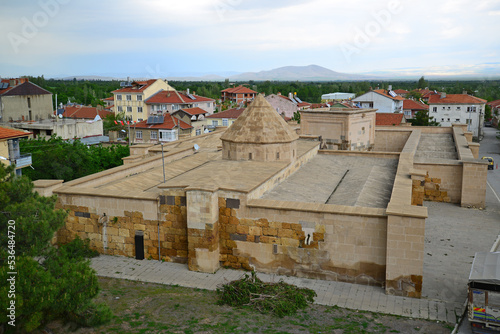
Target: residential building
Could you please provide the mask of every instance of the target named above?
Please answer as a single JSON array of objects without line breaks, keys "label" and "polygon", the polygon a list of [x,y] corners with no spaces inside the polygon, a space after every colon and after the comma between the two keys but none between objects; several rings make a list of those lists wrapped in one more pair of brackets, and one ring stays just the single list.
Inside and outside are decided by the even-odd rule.
[{"label": "residential building", "polygon": [[265,96],[265,98],[273,108],[277,111],[279,115],[283,115],[286,117],[292,118],[295,112],[299,111],[298,102],[293,99],[293,98],[281,95],[281,93],[273,94]]},{"label": "residential building", "polygon": [[114,97],[114,110],[115,114],[123,114],[127,120],[137,121],[141,121],[147,118],[149,114],[146,109],[145,101],[155,94],[161,91],[176,91],[173,87],[168,84],[168,82],[160,79],[151,79],[153,80],[141,81],[137,81],[124,83],[124,87],[120,89],[113,91]]},{"label": "residential building", "polygon": [[0,82],[0,122],[27,121],[36,121],[53,118],[53,108],[52,93],[31,82],[26,78],[18,79],[2,79]]},{"label": "residential building", "polygon": [[171,90],[169,91],[161,91],[148,98],[145,102],[146,106],[147,115],[157,115],[167,113],[173,114],[172,113],[181,109],[192,108],[199,108],[205,110],[208,114],[212,114],[215,110],[215,100],[213,99],[200,96],[190,93],[189,90],[186,92],[179,92],[175,90]]},{"label": "residential building", "polygon": [[497,100],[489,102],[486,104],[489,105],[491,107],[491,111],[493,116],[496,115],[500,114],[500,100]]},{"label": "residential building", "polygon": [[110,96],[112,97],[108,97],[101,100],[105,103],[105,107],[108,107],[114,105],[114,96]]},{"label": "residential building", "polygon": [[442,92],[439,94],[434,94],[429,97],[429,116],[432,116],[442,126],[450,126],[454,123],[458,123],[467,124],[467,130],[473,133],[473,137],[477,138],[482,135],[482,130],[479,130],[483,127],[485,106],[487,101],[467,94],[447,94]]},{"label": "residential building", "polygon": [[406,119],[410,119],[414,118],[417,112],[422,111],[428,112],[429,108],[429,106],[423,103],[413,100],[409,99],[405,99],[403,102],[403,112],[405,116]]},{"label": "residential building", "polygon": [[406,119],[402,113],[376,113],[376,120],[375,125],[378,126],[396,126],[405,125],[407,124]]},{"label": "residential building", "polygon": [[409,93],[409,91],[402,89],[398,89],[394,90],[395,93],[400,96],[406,98]]},{"label": "residential building", "polygon": [[360,96],[353,99],[352,101],[356,103],[358,107],[362,108],[377,109],[377,112],[386,113],[401,113],[403,109],[403,102],[404,98],[397,95],[389,86],[389,90],[382,89],[374,90],[368,92]]},{"label": "residential building", "polygon": [[32,163],[32,158],[31,154],[21,154],[19,144],[19,140],[23,138],[31,138],[31,132],[22,131],[15,129],[7,127],[0,126],[0,163],[8,165],[15,164],[15,171],[16,175],[22,175],[22,168],[30,166]]},{"label": "residential building", "polygon": [[160,143],[169,142],[177,140],[181,137],[190,137],[193,126],[167,113],[162,116],[149,116],[147,120],[141,121],[130,127],[131,139],[133,143]]},{"label": "residential building", "polygon": [[229,101],[240,104],[240,103],[249,102],[253,100],[258,93],[250,89],[241,85],[237,87],[228,88],[221,91],[221,98],[222,102]]},{"label": "residential building", "polygon": [[181,109],[172,113],[171,115],[179,119],[192,126],[191,135],[193,136],[197,136],[205,133],[205,118],[209,113],[205,110],[197,107],[195,108],[187,108]]},{"label": "residential building", "polygon": [[33,133],[33,137],[38,138],[45,138],[47,139],[54,135],[58,136],[65,140],[71,140],[77,138],[83,141],[91,140],[87,138],[92,138],[92,143],[99,142],[108,140],[103,135],[103,124],[102,120],[96,121],[85,119],[77,119],[65,118],[61,119],[58,117],[51,120],[44,120],[36,122],[17,122],[9,123],[12,127],[29,131]]},{"label": "residential building", "polygon": [[245,108],[233,108],[215,114],[209,115],[205,118],[205,128],[210,130],[214,130],[216,128],[221,126],[228,127],[232,125],[235,121],[245,110]]},{"label": "residential building", "polygon": [[355,98],[355,94],[353,93],[349,93],[337,92],[335,93],[323,94],[321,97],[321,101],[322,103],[333,102],[337,102],[341,101],[348,100]]},{"label": "residential building", "polygon": [[106,116],[114,114],[112,112],[102,109],[102,107],[96,107],[77,105],[67,106],[58,111],[58,114],[62,115],[62,117],[66,118],[81,119],[94,120],[98,115],[102,119],[106,118]]},{"label": "residential building", "polygon": [[429,90],[428,88],[423,88],[425,89],[418,89],[412,90],[415,92],[420,94],[421,96],[421,100],[424,102],[428,102],[431,95],[441,94],[437,91],[433,90]]}]

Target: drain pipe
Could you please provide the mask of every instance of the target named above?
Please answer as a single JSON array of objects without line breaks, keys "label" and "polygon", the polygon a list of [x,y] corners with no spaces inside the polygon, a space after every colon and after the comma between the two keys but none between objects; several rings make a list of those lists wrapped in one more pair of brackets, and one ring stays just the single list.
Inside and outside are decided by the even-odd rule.
[{"label": "drain pipe", "polygon": [[103,223],[102,239],[103,243],[103,251],[106,255],[107,253],[107,224],[108,218],[104,212],[103,214],[99,219],[99,221],[102,225]]},{"label": "drain pipe", "polygon": [[158,236],[158,253],[159,257],[158,261],[161,262],[161,258],[160,241],[160,224],[161,214],[160,210],[161,200],[161,196],[160,194],[157,198],[157,216],[158,222],[157,226]]}]

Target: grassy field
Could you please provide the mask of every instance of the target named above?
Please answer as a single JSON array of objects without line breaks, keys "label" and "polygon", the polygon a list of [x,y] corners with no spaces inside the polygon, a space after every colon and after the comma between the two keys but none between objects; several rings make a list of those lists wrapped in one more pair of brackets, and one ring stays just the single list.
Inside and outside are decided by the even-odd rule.
[{"label": "grassy field", "polygon": [[101,291],[97,300],[106,302],[111,307],[115,316],[111,322],[98,328],[75,328],[74,325],[61,322],[54,322],[47,325],[45,332],[59,334],[73,332],[79,334],[102,333],[258,333],[332,333],[339,334],[346,333],[428,333],[437,334],[450,332],[452,327],[448,324],[366,312],[348,310],[339,308],[314,305],[292,316],[281,318],[261,314],[249,309],[241,309],[216,305],[217,295],[212,291],[115,279],[100,278]]}]

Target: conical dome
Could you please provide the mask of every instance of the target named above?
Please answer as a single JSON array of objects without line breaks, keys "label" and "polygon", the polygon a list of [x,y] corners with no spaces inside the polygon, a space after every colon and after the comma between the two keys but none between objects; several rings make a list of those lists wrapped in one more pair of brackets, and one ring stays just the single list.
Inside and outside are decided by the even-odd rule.
[{"label": "conical dome", "polygon": [[222,140],[237,143],[269,144],[272,143],[289,143],[298,139],[298,136],[260,93],[250,105],[225,132],[221,137]]}]

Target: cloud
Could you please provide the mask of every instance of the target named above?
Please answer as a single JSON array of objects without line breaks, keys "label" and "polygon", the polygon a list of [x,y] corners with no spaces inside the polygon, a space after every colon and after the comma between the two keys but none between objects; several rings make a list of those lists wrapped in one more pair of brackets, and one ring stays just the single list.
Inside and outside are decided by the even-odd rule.
[{"label": "cloud", "polygon": [[[0,48],[0,74],[17,66],[25,65],[53,72],[57,71],[57,64],[51,59],[57,59],[75,68],[74,72],[93,71],[97,61],[108,65],[111,71],[127,71],[122,59],[141,69],[148,65],[154,68],[157,64],[166,69],[175,61],[177,69],[187,68],[202,71],[212,68],[242,71],[268,69],[284,65],[317,63],[332,69],[355,72],[377,68],[390,68],[399,64],[417,66],[471,63],[491,61],[499,52],[499,46],[489,40],[492,31],[500,31],[500,5],[497,0],[445,0],[441,3],[424,0],[416,3],[399,0],[370,1],[366,0],[275,0],[189,0],[179,1],[145,0],[140,2],[129,0],[89,0],[85,2],[67,0],[37,0],[42,2],[61,1],[59,8],[28,42],[19,45],[19,52],[15,53],[9,42],[8,32],[22,34],[24,17],[31,22],[34,15],[44,10],[38,1],[17,0],[4,3],[0,15],[0,44],[5,47]],[[343,43],[353,45],[358,32],[366,33],[367,29],[373,29],[367,43],[347,63],[340,47]],[[399,4],[401,10],[388,16],[384,16],[394,3]],[[471,41],[478,45],[475,49],[469,47]],[[93,63],[84,60],[92,55]]]}]

